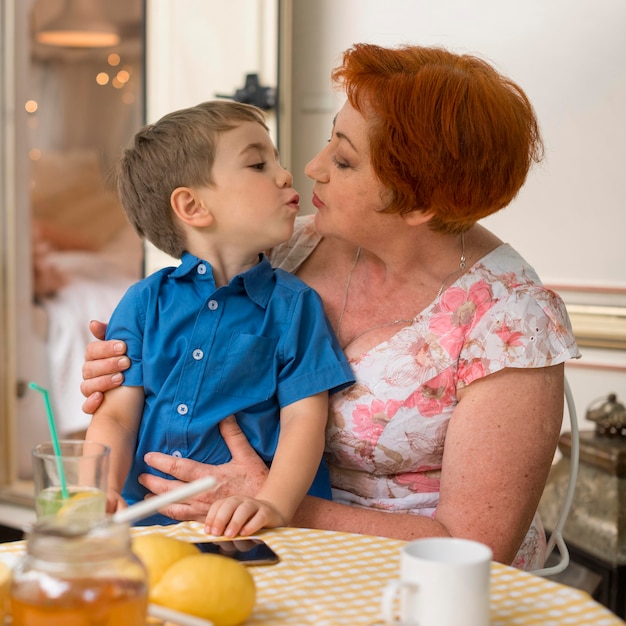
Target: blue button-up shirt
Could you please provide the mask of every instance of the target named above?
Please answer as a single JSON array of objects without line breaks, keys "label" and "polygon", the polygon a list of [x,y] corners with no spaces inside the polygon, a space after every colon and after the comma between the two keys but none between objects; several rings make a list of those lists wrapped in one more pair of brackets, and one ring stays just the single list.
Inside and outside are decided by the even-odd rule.
[{"label": "blue button-up shirt", "polygon": [[[125,373],[125,385],[144,387],[145,403],[139,431],[134,461],[123,491],[124,498],[130,503],[143,499],[147,491],[137,481],[139,474],[156,471],[144,464],[143,457],[148,451],[158,451],[213,464],[221,464],[230,460],[231,455],[217,427],[221,420],[233,413],[254,449],[269,465],[275,452],[279,433],[279,412],[281,407],[326,390],[332,393],[353,383],[354,377],[325,315],[318,294],[294,276],[280,269],[274,270],[263,255],[256,266],[232,279],[228,285],[216,289],[211,265],[186,252],[179,266],[158,271],[130,288],[112,315],[106,335],[127,342],[131,366]],[[323,465],[309,494],[331,498],[327,470]],[[172,519],[154,515],[142,523],[172,523]]]}]

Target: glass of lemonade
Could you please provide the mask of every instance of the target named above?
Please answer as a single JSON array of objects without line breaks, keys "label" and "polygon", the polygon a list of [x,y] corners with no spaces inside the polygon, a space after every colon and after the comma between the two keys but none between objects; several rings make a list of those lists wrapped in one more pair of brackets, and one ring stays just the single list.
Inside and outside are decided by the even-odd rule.
[{"label": "glass of lemonade", "polygon": [[60,456],[56,456],[53,442],[47,442],[36,445],[32,451],[33,476],[35,491],[35,506],[38,519],[59,515],[66,517],[78,514],[106,515],[106,494],[110,452],[109,448],[101,443],[81,440],[61,440],[59,444]]}]

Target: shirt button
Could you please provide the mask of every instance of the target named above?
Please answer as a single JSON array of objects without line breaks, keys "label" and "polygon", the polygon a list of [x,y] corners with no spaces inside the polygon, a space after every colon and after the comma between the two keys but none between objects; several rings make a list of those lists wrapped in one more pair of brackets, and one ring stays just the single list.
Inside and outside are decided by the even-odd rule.
[{"label": "shirt button", "polygon": [[201,275],[202,275],[206,274],[207,270],[206,266],[203,264],[201,264],[197,266],[197,273]]},{"label": "shirt button", "polygon": [[181,415],[185,415],[188,413],[188,409],[189,410],[187,405],[183,403],[180,403],[177,408],[177,412]]},{"label": "shirt button", "polygon": [[173,457],[180,458],[182,457],[182,453],[178,450],[175,450],[172,454]]},{"label": "shirt button", "polygon": [[192,354],[192,355],[195,360],[200,360],[203,358],[204,354],[202,350],[200,349],[195,349]]},{"label": "shirt button", "polygon": [[217,309],[219,305],[219,303],[215,300],[210,300],[208,303],[208,308],[213,311]]}]

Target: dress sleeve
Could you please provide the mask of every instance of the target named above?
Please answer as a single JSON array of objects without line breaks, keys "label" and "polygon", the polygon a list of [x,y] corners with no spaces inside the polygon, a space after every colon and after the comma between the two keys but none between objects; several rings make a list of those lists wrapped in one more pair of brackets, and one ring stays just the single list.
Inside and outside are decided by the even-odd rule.
[{"label": "dress sleeve", "polygon": [[458,368],[458,387],[462,388],[475,380],[506,368],[536,368],[555,365],[580,356],[565,306],[561,298],[554,292],[540,285],[535,285],[519,290],[511,290],[505,297],[499,298],[471,326],[459,355]]}]

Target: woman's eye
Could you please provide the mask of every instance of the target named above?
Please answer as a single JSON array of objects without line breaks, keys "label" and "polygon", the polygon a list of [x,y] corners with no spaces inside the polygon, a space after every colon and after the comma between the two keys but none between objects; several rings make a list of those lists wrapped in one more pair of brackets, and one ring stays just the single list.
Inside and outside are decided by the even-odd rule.
[{"label": "woman's eye", "polygon": [[335,166],[339,169],[346,169],[350,167],[350,164],[342,161],[340,160],[335,156],[334,157],[333,155],[332,160]]}]

